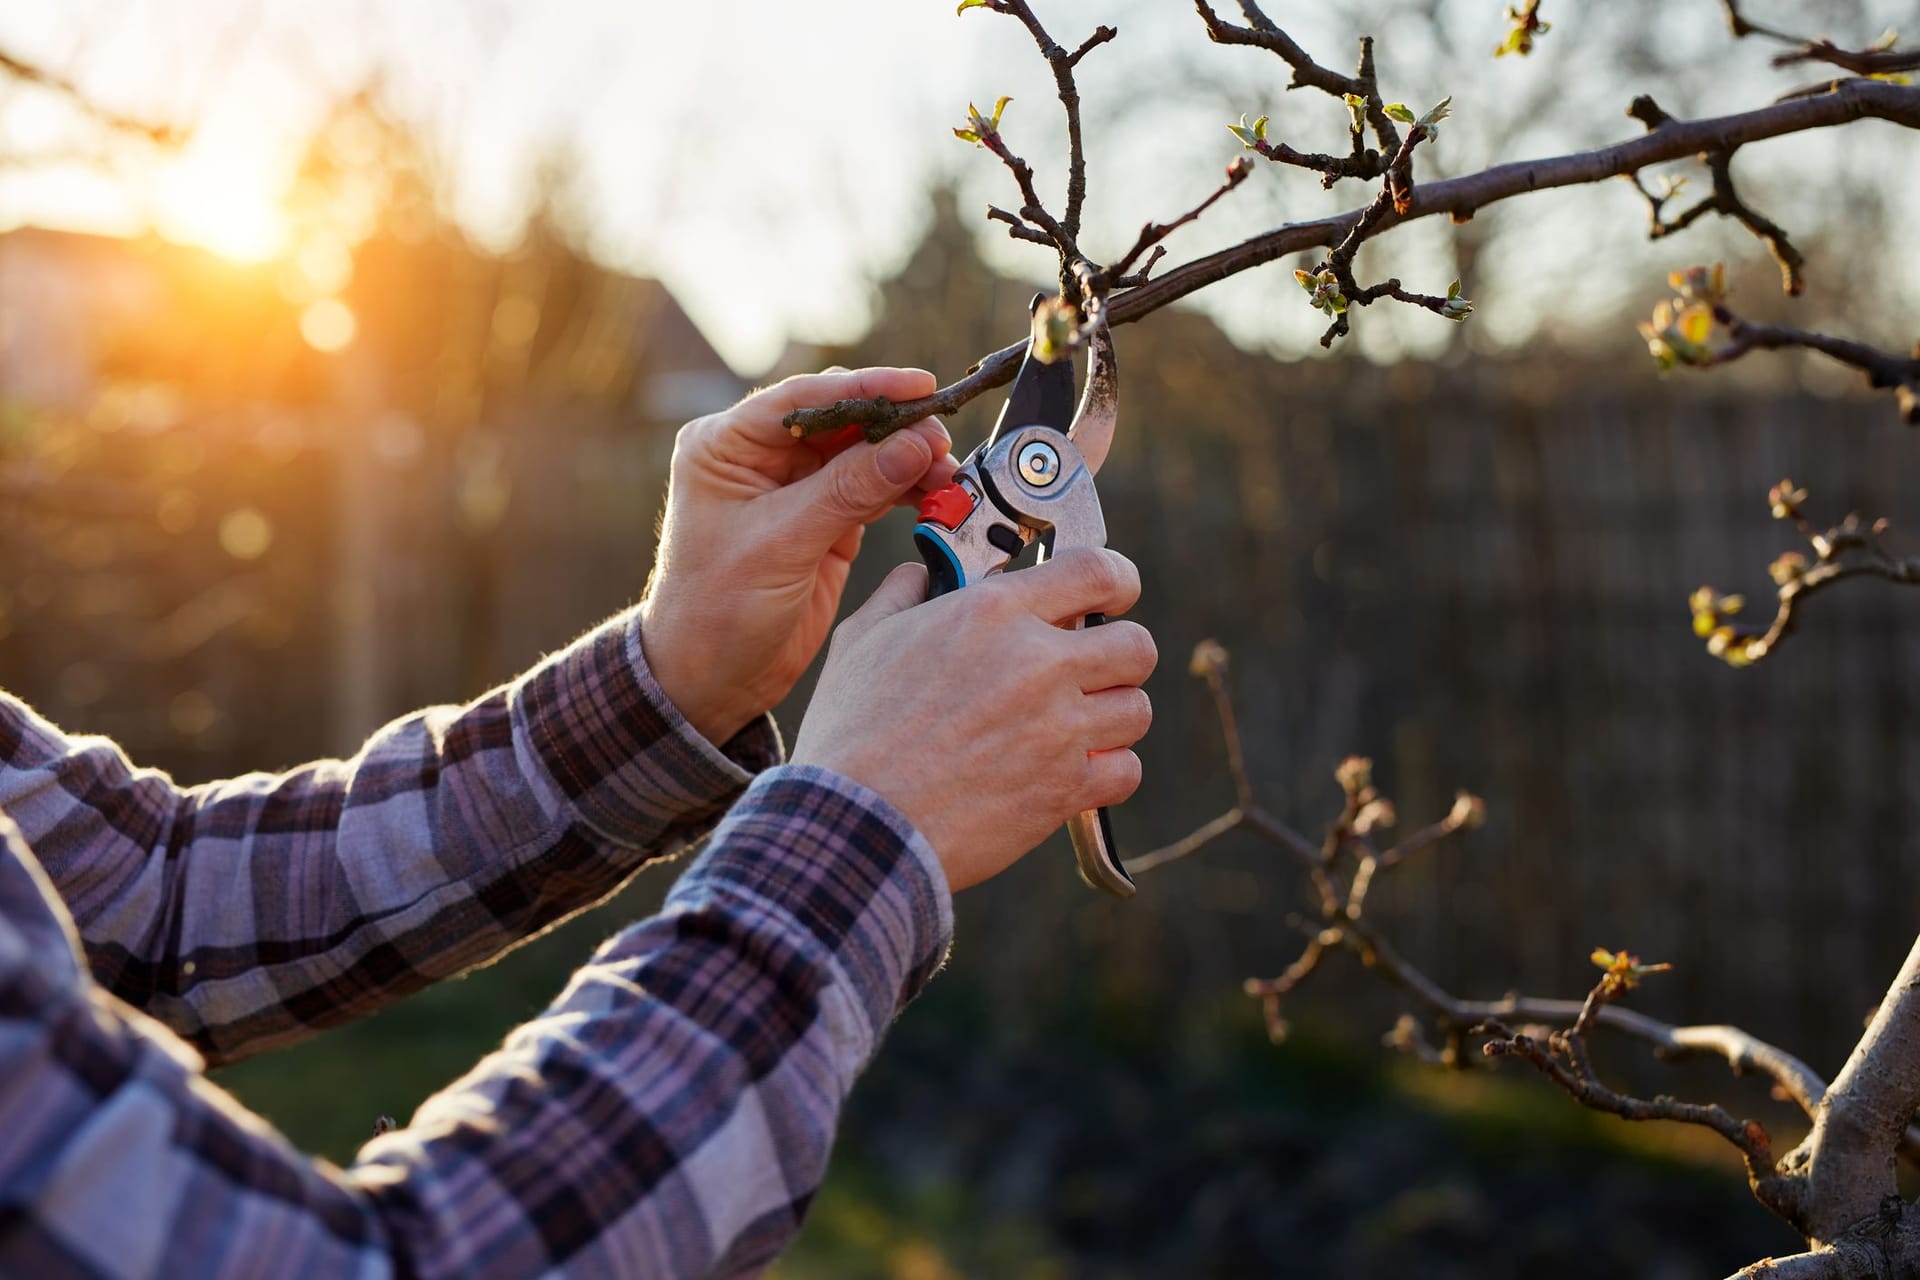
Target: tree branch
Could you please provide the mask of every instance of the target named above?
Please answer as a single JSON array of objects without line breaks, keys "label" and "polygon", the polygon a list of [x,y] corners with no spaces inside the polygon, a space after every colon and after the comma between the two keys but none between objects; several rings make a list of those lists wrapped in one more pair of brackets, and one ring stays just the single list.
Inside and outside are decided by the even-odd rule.
[{"label": "tree branch", "polygon": [[92,120],[115,132],[137,135],[157,144],[168,145],[178,142],[183,135],[175,127],[138,119],[111,111],[98,105],[87,93],[67,77],[0,50],[0,72],[20,81],[54,92],[68,99]]},{"label": "tree branch", "polygon": [[1807,1230],[1815,1244],[1839,1240],[1861,1223],[1878,1215],[1889,1202],[1900,1204],[1894,1155],[1920,1102],[1920,940],[1916,942],[1861,1039],[1824,1096],[1813,1129],[1796,1153],[1805,1155]]},{"label": "tree branch", "polygon": [[1736,39],[1754,35],[1794,46],[1772,60],[1774,66],[1781,67],[1810,61],[1830,64],[1859,76],[1887,75],[1920,70],[1920,50],[1899,50],[1886,46],[1849,51],[1836,45],[1829,39],[1800,37],[1750,21],[1744,16],[1738,0],[1721,0],[1731,30]]},{"label": "tree branch", "polygon": [[1079,249],[1078,242],[1086,193],[1086,173],[1080,101],[1074,71],[1081,59],[1095,48],[1116,38],[1117,30],[1104,24],[1070,53],[1050,36],[1027,0],[983,0],[980,6],[1015,17],[1026,27],[1053,73],[1058,97],[1065,114],[1068,146],[1068,183],[1064,211],[1057,221],[1048,214],[1032,188],[1032,173],[1000,144],[988,143],[1015,171],[1027,203],[1020,214],[1049,233],[1060,255],[1059,278],[1062,296],[1083,303],[1088,300],[1078,296],[1079,266],[1091,266]]},{"label": "tree branch", "polygon": [[1920,425],[1920,344],[1911,357],[1896,355],[1853,340],[1779,326],[1757,324],[1743,319],[1721,307],[1716,312],[1716,320],[1727,327],[1732,342],[1712,354],[1706,365],[1726,364],[1756,350],[1806,349],[1816,351],[1838,362],[1860,370],[1874,389],[1894,389],[1898,409],[1907,425]]},{"label": "tree branch", "polygon": [[[1298,856],[1313,883],[1319,910],[1302,953],[1276,977],[1246,982],[1275,1039],[1286,1034],[1283,1000],[1318,972],[1326,957],[1341,949],[1412,997],[1445,1039],[1446,1050],[1434,1050],[1414,1017],[1404,1016],[1387,1041],[1432,1061],[1462,1067],[1461,1044],[1469,1035],[1489,1036],[1483,1055],[1522,1057],[1585,1105],[1632,1120],[1664,1119],[1706,1126],[1741,1151],[1756,1199],[1818,1242],[1882,1259],[1895,1256],[1884,1221],[1858,1241],[1814,1234],[1807,1168],[1815,1137],[1776,1167],[1767,1130],[1716,1105],[1632,1097],[1607,1087],[1594,1073],[1586,1038],[1603,1027],[1645,1043],[1663,1061],[1706,1056],[1722,1059],[1736,1076],[1757,1070],[1775,1083],[1775,1095],[1815,1121],[1815,1133],[1864,1132],[1882,1165],[1897,1151],[1920,1161],[1920,1129],[1908,1124],[1920,1101],[1920,942],[1842,1078],[1850,1091],[1838,1095],[1801,1059],[1738,1028],[1721,1025],[1674,1026],[1617,1005],[1617,996],[1660,966],[1643,966],[1631,956],[1595,953],[1608,972],[1582,1002],[1510,995],[1496,1001],[1468,1001],[1450,994],[1404,957],[1364,917],[1367,888],[1380,874],[1482,820],[1485,807],[1463,792],[1446,818],[1375,854],[1366,832],[1391,822],[1391,808],[1373,787],[1370,762],[1352,758],[1336,770],[1344,801],[1321,847],[1258,810],[1239,750],[1237,725],[1225,686],[1228,658],[1221,646],[1207,640],[1197,647],[1190,670],[1207,681],[1220,717],[1239,804],[1181,841],[1129,863],[1135,875],[1188,856],[1229,832],[1247,827]],[[1862,1171],[1842,1163],[1829,1165],[1830,1174],[1858,1192],[1849,1204],[1871,1203],[1878,1185],[1859,1192]],[[1837,1222],[1841,1231],[1867,1232],[1856,1217]],[[1891,1178],[1891,1169],[1868,1162],[1876,1177]],[[1903,1221],[1892,1224],[1909,1235],[1920,1235]]]},{"label": "tree branch", "polygon": [[[1374,235],[1411,220],[1447,213],[1462,222],[1487,205],[1538,190],[1600,182],[1673,160],[1865,119],[1880,119],[1920,129],[1920,88],[1857,79],[1816,97],[1794,99],[1733,115],[1670,123],[1640,136],[1592,150],[1495,166],[1475,174],[1423,183],[1411,192],[1407,212],[1381,215]],[[1339,244],[1365,211],[1357,210],[1321,219],[1286,225],[1175,268],[1142,285],[1115,293],[1106,308],[1110,325],[1128,324],[1219,281],[1297,252]],[[947,413],[1013,378],[1025,340],[987,357],[968,377],[919,402],[883,406],[874,401],[844,402],[848,407],[797,410],[786,417],[789,428],[802,435],[862,422],[877,439],[931,413]]]},{"label": "tree branch", "polygon": [[1106,271],[1111,279],[1124,279],[1127,271],[1148,249],[1156,246],[1178,228],[1198,219],[1215,203],[1240,185],[1252,172],[1252,163],[1241,155],[1228,164],[1225,179],[1219,187],[1194,207],[1168,223],[1146,223],[1132,247]]},{"label": "tree branch", "polygon": [[1706,640],[1709,653],[1736,667],[1744,667],[1770,656],[1796,625],[1804,601],[1846,579],[1871,576],[1900,585],[1920,585],[1920,558],[1897,558],[1886,551],[1880,541],[1888,525],[1883,518],[1866,527],[1854,513],[1822,532],[1815,532],[1801,509],[1808,493],[1785,479],[1771,489],[1768,498],[1776,518],[1793,522],[1806,537],[1814,559],[1796,551],[1779,556],[1768,568],[1777,588],[1775,617],[1763,628],[1744,627],[1731,620],[1744,610],[1744,597],[1721,595],[1709,585],[1696,590],[1690,600],[1695,633]]}]

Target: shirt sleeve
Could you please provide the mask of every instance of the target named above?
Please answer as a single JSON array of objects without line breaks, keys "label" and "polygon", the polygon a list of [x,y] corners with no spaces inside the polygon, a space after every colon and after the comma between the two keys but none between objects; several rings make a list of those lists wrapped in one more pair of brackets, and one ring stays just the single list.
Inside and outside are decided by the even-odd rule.
[{"label": "shirt sleeve", "polygon": [[514,682],[462,707],[431,708],[384,727],[354,757],[183,789],[156,771],[137,769],[105,738],[68,736],[0,693],[0,807],[16,821],[76,920],[91,970],[107,991],[171,1027],[209,1059],[221,1064],[358,1017],[418,988],[476,965],[611,893],[643,865],[706,833],[757,772],[782,758],[778,734],[765,717],[718,750],[688,725],[654,681],[642,651],[637,617],[630,613],[608,623]]},{"label": "shirt sleeve", "polygon": [[344,1170],[304,1157],[203,1079],[191,1049],[94,986],[66,949],[31,936],[16,905],[32,858],[17,849],[0,878],[0,1115],[0,1197],[9,1207],[8,1229],[0,1234],[0,1273],[56,1277],[265,1274],[517,1278],[554,1274],[719,1277],[755,1274],[792,1238],[821,1179],[842,1100],[894,1016],[938,968],[951,936],[951,898],[931,848],[878,796],[829,772],[785,766],[756,780],[658,914],[607,942],[549,1009]]}]

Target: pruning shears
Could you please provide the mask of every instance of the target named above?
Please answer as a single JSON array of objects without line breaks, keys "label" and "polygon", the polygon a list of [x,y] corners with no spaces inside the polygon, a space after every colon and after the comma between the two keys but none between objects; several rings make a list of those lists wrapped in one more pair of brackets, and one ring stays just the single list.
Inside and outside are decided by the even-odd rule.
[{"label": "pruning shears", "polygon": [[[1041,563],[1064,548],[1106,546],[1106,524],[1093,477],[1108,454],[1117,418],[1118,373],[1110,334],[1103,317],[1097,320],[1087,341],[1090,355],[1086,382],[1076,407],[1073,362],[1064,352],[1049,361],[1040,331],[1043,320],[1038,296],[1034,305],[1034,335],[993,431],[957,468],[952,483],[924,497],[913,538],[930,572],[930,596],[936,597],[972,585],[1001,570],[1031,543]],[[1118,856],[1106,808],[1077,813],[1067,824],[1080,873],[1089,886],[1125,899],[1136,889]],[[1081,622],[1084,627],[1104,624],[1104,614],[1091,614]]]}]

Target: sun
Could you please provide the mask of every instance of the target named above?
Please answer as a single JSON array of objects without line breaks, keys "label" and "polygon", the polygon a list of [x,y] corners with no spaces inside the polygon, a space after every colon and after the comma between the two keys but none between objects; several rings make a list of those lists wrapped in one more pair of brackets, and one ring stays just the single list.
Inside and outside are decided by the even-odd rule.
[{"label": "sun", "polygon": [[288,246],[292,232],[279,200],[278,173],[254,161],[242,151],[210,144],[191,147],[158,175],[153,189],[152,216],[156,228],[173,240],[201,246],[238,263],[259,263],[278,257]]}]

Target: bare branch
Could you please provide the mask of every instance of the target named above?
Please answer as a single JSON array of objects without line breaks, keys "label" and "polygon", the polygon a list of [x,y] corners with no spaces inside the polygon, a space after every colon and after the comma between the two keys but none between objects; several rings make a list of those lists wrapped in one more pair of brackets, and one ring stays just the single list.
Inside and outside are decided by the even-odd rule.
[{"label": "bare branch", "polygon": [[1754,1120],[1740,1120],[1716,1104],[1687,1103],[1665,1096],[1645,1100],[1610,1089],[1594,1075],[1581,1031],[1555,1032],[1545,1044],[1527,1033],[1516,1033],[1496,1021],[1484,1025],[1495,1036],[1482,1047],[1487,1057],[1514,1056],[1528,1062],[1584,1106],[1632,1121],[1670,1121],[1703,1127],[1715,1133],[1739,1150],[1745,1161],[1751,1186],[1767,1205],[1791,1219],[1798,1208],[1787,1181],[1774,1173],[1770,1134]]},{"label": "bare branch", "polygon": [[181,141],[182,133],[173,126],[134,118],[103,108],[87,93],[67,77],[0,50],[0,72],[20,81],[54,92],[68,99],[91,119],[111,130],[141,137],[157,144],[168,145]]},{"label": "bare branch", "polygon": [[986,0],[984,8],[1015,17],[1026,27],[1053,73],[1058,97],[1066,117],[1068,149],[1068,184],[1064,211],[1057,221],[1048,214],[1032,187],[1032,174],[1001,145],[989,144],[1015,171],[1027,203],[1020,214],[1046,231],[1060,254],[1059,276],[1062,296],[1079,301],[1076,266],[1087,262],[1077,246],[1086,194],[1086,172],[1080,102],[1074,71],[1081,59],[1095,48],[1116,38],[1117,30],[1104,24],[1070,53],[1050,36],[1027,0]]},{"label": "bare branch", "polygon": [[1251,163],[1243,155],[1228,164],[1225,179],[1219,187],[1198,204],[1172,221],[1165,224],[1150,222],[1143,228],[1132,247],[1106,271],[1114,279],[1125,278],[1127,271],[1148,249],[1156,247],[1175,230],[1198,219],[1215,203],[1243,183],[1252,171]]},{"label": "bare branch", "polygon": [[1068,68],[1077,67],[1078,63],[1093,49],[1117,37],[1118,31],[1114,28],[1102,25],[1079,46],[1067,59]]},{"label": "bare branch", "polygon": [[1051,246],[1053,242],[1046,233],[1029,225],[1019,216],[992,205],[988,205],[987,216],[990,221],[1001,221],[1009,226],[1009,237],[1043,245]]},{"label": "bare branch", "polygon": [[1758,324],[1744,320],[1723,308],[1716,310],[1716,320],[1727,327],[1732,341],[1704,363],[1708,365],[1726,364],[1755,350],[1776,350],[1798,348],[1816,351],[1838,362],[1860,370],[1874,389],[1894,389],[1899,412],[1907,425],[1920,425],[1920,345],[1912,356],[1900,356],[1852,340],[1780,326]]},{"label": "bare branch", "polygon": [[1201,826],[1181,840],[1126,860],[1123,866],[1134,877],[1189,856],[1219,838],[1244,825],[1246,816],[1240,808],[1234,808]]},{"label": "bare branch", "polygon": [[1807,62],[1820,62],[1839,67],[1858,76],[1891,75],[1920,69],[1920,50],[1898,50],[1886,45],[1857,51],[1841,48],[1828,39],[1800,37],[1750,21],[1744,16],[1738,0],[1721,0],[1733,35],[1738,38],[1754,35],[1794,46],[1771,61],[1777,67]]},{"label": "bare branch", "polygon": [[[1392,154],[1401,146],[1398,130],[1385,113],[1385,103],[1378,89],[1372,37],[1361,37],[1357,72],[1351,76],[1333,71],[1314,61],[1297,42],[1269,19],[1254,0],[1238,0],[1249,26],[1243,27],[1223,21],[1206,0],[1195,0],[1195,6],[1213,43],[1262,48],[1277,55],[1292,68],[1291,88],[1314,88],[1338,98],[1354,97],[1361,101],[1363,114],[1377,141],[1381,153]],[[1353,135],[1353,150],[1357,156],[1364,147],[1357,129]]]},{"label": "bare branch", "polygon": [[1745,608],[1743,596],[1722,596],[1710,586],[1699,587],[1690,600],[1696,634],[1706,639],[1709,653],[1736,667],[1744,667],[1770,656],[1796,625],[1805,600],[1849,578],[1872,577],[1900,585],[1920,585],[1920,558],[1898,558],[1887,552],[1880,541],[1888,526],[1884,518],[1866,526],[1854,513],[1822,532],[1815,532],[1800,508],[1808,494],[1785,479],[1770,490],[1769,499],[1776,518],[1792,521],[1806,537],[1814,558],[1793,551],[1778,557],[1768,569],[1777,586],[1776,614],[1764,628],[1743,627],[1731,620]]},{"label": "bare branch", "polygon": [[1845,1280],[1855,1274],[1840,1254],[1828,1249],[1821,1249],[1778,1259],[1765,1259],[1741,1270],[1730,1280]]},{"label": "bare branch", "polygon": [[[1627,175],[1649,206],[1649,239],[1658,240],[1685,230],[1710,212],[1738,221],[1764,243],[1782,271],[1783,291],[1791,297],[1804,293],[1804,257],[1791,242],[1787,232],[1748,204],[1738,193],[1731,172],[1731,152],[1708,152],[1705,159],[1712,181],[1712,193],[1670,220],[1663,219],[1663,211],[1684,180],[1675,181],[1662,193],[1656,194],[1640,182],[1638,173]],[[1651,99],[1641,98],[1639,104],[1651,104]]]},{"label": "bare branch", "polygon": [[[1774,1082],[1775,1095],[1816,1120],[1837,1114],[1824,1081],[1802,1060],[1737,1028],[1723,1025],[1674,1026],[1619,1006],[1614,999],[1644,975],[1663,969],[1623,954],[1595,953],[1608,972],[1583,1001],[1544,999],[1514,993],[1495,1001],[1465,1001],[1446,991],[1397,951],[1364,917],[1367,889],[1380,875],[1450,835],[1481,824],[1485,807],[1463,792],[1448,815],[1381,853],[1373,852],[1366,833],[1369,812],[1387,804],[1374,788],[1370,763],[1353,757],[1336,770],[1344,801],[1320,849],[1255,806],[1239,755],[1232,703],[1224,687],[1229,657],[1211,640],[1197,647],[1191,671],[1209,682],[1231,753],[1239,804],[1179,842],[1128,864],[1136,874],[1189,856],[1230,832],[1246,827],[1299,857],[1316,890],[1320,910],[1301,955],[1276,978],[1248,980],[1244,989],[1260,1001],[1270,1035],[1285,1035],[1284,1000],[1316,973],[1328,956],[1341,949],[1415,999],[1447,1047],[1434,1049],[1417,1017],[1404,1015],[1387,1041],[1426,1060],[1459,1067],[1468,1036],[1492,1036],[1483,1054],[1523,1057],[1585,1105],[1633,1120],[1662,1119],[1705,1126],[1741,1151],[1756,1199],[1797,1227],[1806,1227],[1808,1195],[1802,1159],[1773,1164],[1771,1139],[1761,1124],[1740,1120],[1718,1105],[1632,1097],[1612,1089],[1597,1079],[1587,1047],[1588,1036],[1603,1027],[1642,1042],[1667,1061],[1708,1055],[1725,1061],[1735,1076],[1757,1071]],[[1920,1101],[1920,948],[1916,945],[1909,985],[1897,982],[1883,1016],[1877,1073],[1855,1107],[1871,1115],[1882,1151],[1920,1159],[1920,1131],[1907,1123]]]},{"label": "bare branch", "polygon": [[[1469,176],[1423,183],[1412,191],[1406,213],[1388,212],[1380,218],[1373,235],[1412,220],[1444,213],[1464,221],[1486,205],[1538,190],[1595,183],[1712,150],[1730,150],[1759,141],[1874,118],[1920,129],[1920,88],[1857,79],[1817,97],[1796,99],[1733,115],[1671,123],[1643,135],[1589,151],[1499,165]],[[1110,325],[1127,324],[1226,278],[1304,250],[1333,247],[1348,235],[1365,210],[1356,210],[1326,218],[1284,226],[1187,263],[1141,285],[1115,294],[1106,309]],[[851,408],[797,410],[786,418],[789,428],[802,435],[862,421],[877,439],[932,412],[949,412],[1013,378],[1025,340],[989,356],[965,379],[924,400],[910,404],[882,406],[873,401],[851,402]]]},{"label": "bare branch", "polygon": [[1873,1218],[1889,1200],[1900,1203],[1894,1155],[1920,1102],[1920,940],[1916,942],[1861,1039],[1823,1098],[1813,1129],[1799,1150],[1806,1155],[1807,1221],[1808,1236],[1815,1241],[1837,1241],[1859,1222]]}]

